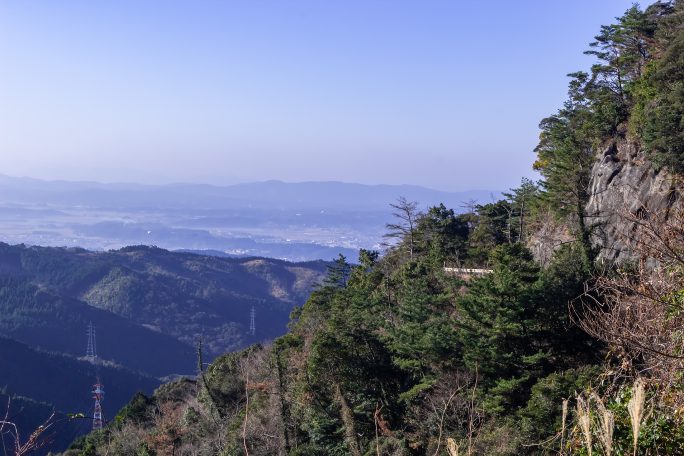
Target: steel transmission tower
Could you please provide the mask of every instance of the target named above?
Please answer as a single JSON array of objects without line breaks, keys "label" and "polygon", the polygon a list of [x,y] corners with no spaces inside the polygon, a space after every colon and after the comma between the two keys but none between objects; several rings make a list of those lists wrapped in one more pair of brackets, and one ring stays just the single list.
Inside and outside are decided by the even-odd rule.
[{"label": "steel transmission tower", "polygon": [[96,364],[97,356],[96,344],[95,329],[91,321],[87,330],[88,340],[87,344],[86,357],[91,364]]},{"label": "steel transmission tower", "polygon": [[256,313],[255,308],[254,306],[251,307],[250,316],[250,323],[249,334],[253,336],[254,336],[256,331],[255,318]]},{"label": "steel transmission tower", "polygon": [[92,429],[97,430],[102,429],[103,421],[101,403],[104,397],[104,387],[98,380],[94,386],[92,392],[94,401],[93,424]]},{"label": "steel transmission tower", "polygon": [[95,329],[91,321],[87,329],[88,340],[86,353],[86,357],[94,366],[96,381],[91,392],[94,400],[93,419],[92,429],[97,430],[102,429],[103,422],[101,402],[104,398],[104,387],[99,378],[99,366],[97,354],[96,337]]}]

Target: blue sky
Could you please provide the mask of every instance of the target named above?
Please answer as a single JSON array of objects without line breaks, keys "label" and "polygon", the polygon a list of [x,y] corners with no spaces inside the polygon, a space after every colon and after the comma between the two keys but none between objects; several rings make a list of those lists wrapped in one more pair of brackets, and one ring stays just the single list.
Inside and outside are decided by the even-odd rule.
[{"label": "blue sky", "polygon": [[272,179],[291,181],[334,180],[368,183],[408,183],[448,190],[509,188],[530,175],[539,119],[554,112],[565,99],[568,72],[589,67],[592,59],[582,54],[601,24],[609,23],[633,4],[623,0],[435,1],[325,1],[58,1],[3,0],[0,9],[0,173],[54,179],[145,182],[156,183],[185,181],[217,184]]}]

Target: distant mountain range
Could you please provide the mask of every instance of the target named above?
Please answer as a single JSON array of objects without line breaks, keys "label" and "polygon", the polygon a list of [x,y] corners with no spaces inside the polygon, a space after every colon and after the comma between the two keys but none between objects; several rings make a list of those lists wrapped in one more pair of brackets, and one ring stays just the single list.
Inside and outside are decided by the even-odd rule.
[{"label": "distant mountain range", "polygon": [[77,246],[93,249],[108,249],[137,244],[155,245],[170,249],[211,250],[234,256],[265,256],[297,261],[332,258],[341,253],[354,259],[359,248],[378,248],[387,222],[392,218],[390,205],[401,196],[419,203],[422,208],[441,203],[458,211],[472,202],[487,202],[497,197],[500,193],[483,190],[460,192],[446,192],[410,185],[367,185],[336,182],[316,182],[288,183],[273,181],[225,186],[191,184],[151,185],[53,181],[0,176],[0,240],[12,243],[60,246]]},{"label": "distant mountain range", "polygon": [[260,182],[220,186],[201,184],[188,184],[148,185],[136,184],[58,181],[48,181],[30,178],[19,178],[0,175],[0,203],[37,203],[78,205],[101,208],[152,209],[167,208],[178,210],[257,208],[271,209],[275,208],[312,209],[326,208],[364,210],[387,210],[389,204],[402,196],[426,205],[442,203],[449,207],[458,208],[471,201],[483,202],[495,198],[501,193],[488,190],[475,190],[456,192],[446,192],[413,185],[370,185],[332,181],[289,183],[275,180]]}]

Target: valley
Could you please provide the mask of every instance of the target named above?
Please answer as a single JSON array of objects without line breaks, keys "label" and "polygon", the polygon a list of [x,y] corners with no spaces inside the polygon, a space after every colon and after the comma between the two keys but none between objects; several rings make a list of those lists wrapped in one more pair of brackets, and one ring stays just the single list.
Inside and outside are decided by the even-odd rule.
[{"label": "valley", "polygon": [[[99,373],[107,393],[103,405],[106,420],[110,421],[137,391],[149,394],[164,380],[197,374],[197,346],[202,340],[204,362],[210,362],[220,354],[239,349],[256,342],[269,341],[285,333],[291,310],[302,305],[328,268],[323,261],[297,263],[261,258],[227,258],[169,251],[155,247],[135,246],[109,252],[94,252],[79,248],[32,247],[0,243],[0,384],[9,401],[9,413],[28,428],[34,428],[49,416],[48,410],[56,410],[59,423],[54,449],[62,448],[78,435],[89,430],[92,412],[92,399],[89,393],[96,376],[95,368],[86,358],[86,329],[92,323],[96,330]],[[80,420],[68,420],[67,413],[84,415]],[[253,332],[250,327],[252,311],[255,315]]]},{"label": "valley", "polygon": [[360,247],[380,249],[385,226],[390,216],[389,204],[402,196],[418,201],[424,206],[444,202],[465,211],[465,205],[490,201],[500,193],[490,191],[442,192],[414,186],[375,186],[334,182],[286,183],[275,181],[221,187],[205,185],[183,184],[160,186],[129,184],[103,184],[91,182],[62,182],[0,176],[0,240],[13,244],[76,247],[98,250],[118,249],[130,245],[153,245],[172,250],[186,250],[214,252],[226,256],[258,256],[283,259],[291,261],[329,260],[341,253],[354,260]]}]

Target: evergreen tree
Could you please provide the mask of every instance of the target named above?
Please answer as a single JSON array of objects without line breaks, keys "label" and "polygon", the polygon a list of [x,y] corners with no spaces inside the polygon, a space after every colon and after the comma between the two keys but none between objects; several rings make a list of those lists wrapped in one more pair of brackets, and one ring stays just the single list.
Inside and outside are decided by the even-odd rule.
[{"label": "evergreen tree", "polygon": [[394,311],[395,320],[389,328],[388,344],[397,365],[418,378],[422,378],[429,374],[430,370],[445,360],[447,353],[457,354],[457,344],[454,329],[450,324],[449,317],[451,305],[448,294],[431,280],[432,273],[425,263],[410,263],[403,266],[399,274],[398,302]]},{"label": "evergreen tree", "polygon": [[657,164],[668,167],[672,171],[678,173],[684,173],[684,31],[680,30],[671,40],[664,53],[662,59],[653,65],[648,75],[645,85],[643,105],[643,137],[646,147]]},{"label": "evergreen tree", "polygon": [[590,339],[570,322],[567,304],[582,292],[584,283],[589,277],[588,264],[581,249],[564,248],[556,256],[548,270],[541,271],[526,248],[521,243],[498,246],[492,253],[493,273],[470,283],[467,293],[458,301],[458,333],[463,349],[463,361],[471,371],[479,370],[484,388],[489,390],[488,401],[491,412],[501,413],[524,404],[530,386],[539,378],[551,372],[556,365],[567,366],[586,362],[585,355],[592,350]]},{"label": "evergreen tree", "polygon": [[446,261],[452,261],[458,263],[464,262],[467,252],[466,246],[469,233],[469,227],[467,221],[461,217],[457,217],[453,209],[447,209],[443,204],[429,208],[427,212],[418,219],[417,228],[417,250],[432,259],[435,267]]}]

